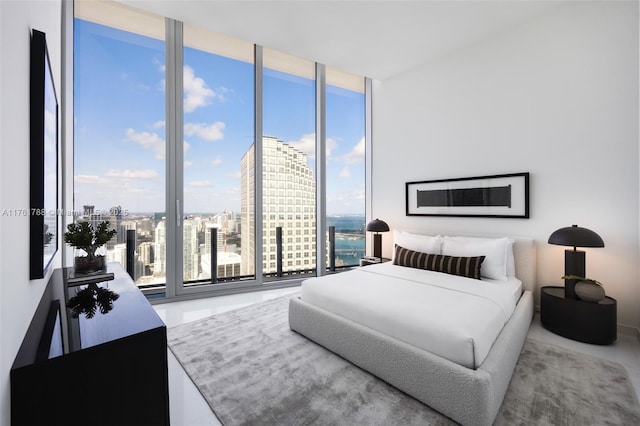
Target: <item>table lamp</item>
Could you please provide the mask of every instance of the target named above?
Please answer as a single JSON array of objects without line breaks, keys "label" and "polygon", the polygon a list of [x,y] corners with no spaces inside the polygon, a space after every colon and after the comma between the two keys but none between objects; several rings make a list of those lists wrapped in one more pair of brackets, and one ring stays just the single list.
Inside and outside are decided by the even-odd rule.
[{"label": "table lamp", "polygon": [[371,221],[367,224],[366,231],[375,232],[373,239],[373,256],[382,259],[382,249],[381,236],[380,232],[389,232],[389,227],[387,223],[383,221],[376,218],[376,219]]},{"label": "table lamp", "polygon": [[[573,250],[565,249],[565,276],[572,276],[586,277],[585,268],[585,252],[575,249],[578,247],[604,247],[604,243],[601,237],[593,231],[586,228],[579,227],[575,224],[570,227],[566,227],[558,229],[551,234],[548,241],[549,244],[568,246],[573,246]],[[578,280],[574,279],[565,279],[565,298],[577,299],[575,292],[575,285]]]}]

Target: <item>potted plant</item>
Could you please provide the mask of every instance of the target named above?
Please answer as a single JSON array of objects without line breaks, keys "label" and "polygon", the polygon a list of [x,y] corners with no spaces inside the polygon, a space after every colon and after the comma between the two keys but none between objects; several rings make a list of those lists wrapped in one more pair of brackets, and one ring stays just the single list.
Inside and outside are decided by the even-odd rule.
[{"label": "potted plant", "polygon": [[576,280],[575,289],[576,295],[583,301],[596,303],[605,298],[605,291],[602,283],[596,280],[575,275],[566,275],[561,278],[567,280]]},{"label": "potted plant", "polygon": [[116,234],[117,230],[109,230],[109,221],[103,221],[95,226],[85,221],[69,224],[64,235],[64,241],[75,248],[74,259],[74,265],[75,273],[82,274],[94,272],[103,270],[105,266],[105,255],[100,253],[100,249]]}]

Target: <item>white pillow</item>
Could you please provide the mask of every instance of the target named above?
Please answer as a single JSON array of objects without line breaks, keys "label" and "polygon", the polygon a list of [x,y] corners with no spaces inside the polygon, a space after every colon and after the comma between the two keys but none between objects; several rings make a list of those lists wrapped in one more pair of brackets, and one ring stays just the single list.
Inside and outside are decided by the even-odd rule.
[{"label": "white pillow", "polygon": [[506,264],[507,268],[507,277],[516,277],[515,265],[514,250],[514,246],[515,242],[512,238],[507,238],[508,242],[506,246],[507,254]]},{"label": "white pillow", "polygon": [[393,236],[394,246],[392,258],[395,258],[395,245],[398,245],[404,248],[415,251],[432,254],[441,254],[442,236],[439,235],[433,236],[414,234],[402,231],[393,230]]},{"label": "white pillow", "polygon": [[508,276],[515,276],[515,270],[513,252],[513,246],[514,240],[509,238],[492,239],[488,238],[460,237],[453,237],[445,236],[443,240],[442,249],[442,254],[453,256],[486,256],[481,268],[481,276],[493,279],[506,281]]}]

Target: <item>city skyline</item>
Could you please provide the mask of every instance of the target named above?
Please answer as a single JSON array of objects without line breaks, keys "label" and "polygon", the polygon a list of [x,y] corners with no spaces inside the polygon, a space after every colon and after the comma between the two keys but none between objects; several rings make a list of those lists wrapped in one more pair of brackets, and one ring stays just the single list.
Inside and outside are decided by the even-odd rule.
[{"label": "city skyline", "polygon": [[[231,212],[201,215],[193,215],[183,221],[182,231],[185,243],[183,250],[183,276],[185,282],[196,282],[200,280],[207,280],[211,277],[210,270],[211,247],[210,228],[217,228],[217,251],[218,277],[234,277],[250,275],[254,272],[241,269],[241,265],[254,264],[253,252],[241,249],[246,243],[249,248],[253,245],[247,242],[240,244],[239,228],[241,216]],[[119,231],[106,245],[107,262],[116,261],[126,267],[126,230],[135,230],[137,238],[134,272],[137,284],[143,286],[164,285],[166,278],[166,219],[152,215],[133,215],[129,217],[114,214],[106,215],[99,212],[92,212],[89,206],[85,206],[89,208],[77,220],[86,220],[95,223],[105,220],[110,220],[110,228]],[[263,263],[263,273],[270,274],[275,273],[275,265],[271,264],[275,257],[275,248],[272,240],[274,226],[283,226],[283,272],[315,269],[315,236],[310,226],[298,227],[293,216],[282,222],[277,219],[267,221],[264,225],[268,236],[263,238],[263,255],[266,259]],[[364,215],[355,215],[331,219],[328,224],[335,226],[336,234],[335,258],[337,267],[357,265],[359,258],[365,254]],[[113,206],[112,212],[119,211],[118,206]],[[245,232],[241,234],[246,238],[249,233]],[[302,216],[301,226],[306,221]],[[243,228],[252,228],[245,223]]]}]

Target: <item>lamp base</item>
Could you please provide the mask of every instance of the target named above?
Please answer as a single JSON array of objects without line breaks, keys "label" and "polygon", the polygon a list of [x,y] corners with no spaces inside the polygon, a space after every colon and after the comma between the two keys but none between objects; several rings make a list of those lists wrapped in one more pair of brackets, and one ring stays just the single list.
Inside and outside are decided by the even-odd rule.
[{"label": "lamp base", "polygon": [[[565,250],[565,275],[573,275],[581,277],[585,277],[585,251],[569,250]],[[579,299],[578,298],[575,292],[575,285],[580,280],[572,279],[565,279],[565,298],[568,299]]]},{"label": "lamp base", "polygon": [[382,240],[382,235],[378,233],[375,233],[373,237],[373,256],[381,259],[382,257],[382,243],[381,238]]}]

